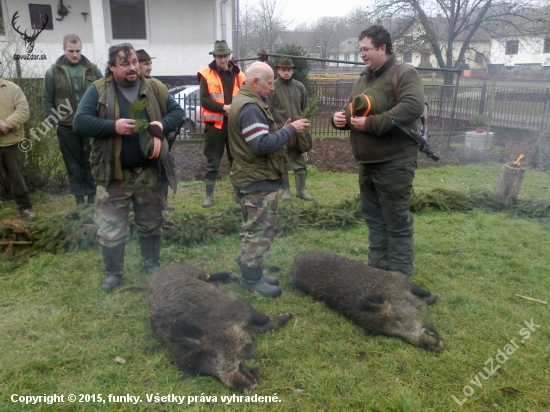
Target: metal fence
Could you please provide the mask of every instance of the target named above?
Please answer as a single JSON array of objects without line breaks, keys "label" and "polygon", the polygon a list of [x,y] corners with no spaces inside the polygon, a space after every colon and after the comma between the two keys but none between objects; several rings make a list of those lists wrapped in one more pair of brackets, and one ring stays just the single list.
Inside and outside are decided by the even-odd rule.
[{"label": "metal fence", "polygon": [[[439,132],[446,133],[450,128],[452,119],[452,128],[456,133],[471,130],[470,119],[477,114],[483,114],[491,119],[490,126],[498,126],[542,131],[550,129],[550,88],[526,88],[522,89],[481,86],[459,86],[457,90],[455,85],[426,85],[424,89],[430,108],[430,132],[435,133]],[[314,80],[309,83],[308,95],[317,97],[319,111],[311,120],[311,129],[313,137],[347,136],[348,132],[334,129],[331,124],[332,115],[345,106],[355,82],[346,80],[322,81]],[[200,121],[200,103],[197,93],[178,101],[184,108],[189,119],[178,138],[201,138],[205,126]],[[456,94],[456,105],[453,115],[453,104]]]}]

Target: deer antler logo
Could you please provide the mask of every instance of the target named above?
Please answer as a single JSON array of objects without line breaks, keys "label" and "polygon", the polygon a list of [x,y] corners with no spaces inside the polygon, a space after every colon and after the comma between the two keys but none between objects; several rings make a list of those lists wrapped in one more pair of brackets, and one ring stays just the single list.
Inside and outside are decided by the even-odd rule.
[{"label": "deer antler logo", "polygon": [[15,31],[20,34],[26,45],[27,53],[32,53],[35,45],[35,42],[39,34],[43,31],[47,24],[49,20],[49,16],[46,14],[44,14],[42,29],[38,30],[34,29],[34,33],[30,36],[28,35],[26,29],[23,33],[18,29],[20,28],[15,26],[18,15],[18,11],[16,11],[12,18],[11,24]]}]

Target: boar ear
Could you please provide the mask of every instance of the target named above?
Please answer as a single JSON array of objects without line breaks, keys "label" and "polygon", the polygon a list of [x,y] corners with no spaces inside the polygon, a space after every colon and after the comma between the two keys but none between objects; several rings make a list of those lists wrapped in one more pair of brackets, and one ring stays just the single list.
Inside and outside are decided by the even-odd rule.
[{"label": "boar ear", "polygon": [[171,343],[176,345],[185,347],[194,346],[200,346],[200,341],[204,334],[200,328],[194,325],[183,320],[177,320],[170,328],[171,335],[170,338]]},{"label": "boar ear", "polygon": [[377,311],[381,310],[386,303],[385,299],[382,295],[376,294],[369,294],[360,299],[359,306],[360,309],[366,311]]}]

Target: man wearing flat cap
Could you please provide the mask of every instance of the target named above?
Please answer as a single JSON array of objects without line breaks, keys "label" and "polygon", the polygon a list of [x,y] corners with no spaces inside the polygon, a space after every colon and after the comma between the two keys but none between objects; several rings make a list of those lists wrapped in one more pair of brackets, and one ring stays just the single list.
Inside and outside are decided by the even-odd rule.
[{"label": "man wearing flat cap", "polygon": [[[275,89],[273,93],[269,96],[267,101],[276,123],[279,129],[283,127],[289,118],[293,121],[303,118],[302,114],[308,104],[307,90],[302,83],[292,78],[296,68],[290,56],[282,56],[276,66],[278,77],[274,84]],[[282,183],[282,200],[290,200],[290,188],[288,176],[288,172],[290,168],[295,172],[296,194],[297,197],[308,201],[314,200],[314,198],[308,194],[305,188],[307,172],[307,157],[306,153],[299,153],[288,147],[288,145],[284,147],[287,154],[285,172]],[[305,130],[304,133],[309,133],[309,130]]]},{"label": "man wearing flat cap", "polygon": [[359,179],[361,210],[369,229],[369,245],[368,262],[370,266],[401,273],[410,277],[413,273],[414,249],[413,232],[413,219],[409,211],[412,195],[412,186],[416,164],[418,146],[416,142],[392,126],[391,117],[416,131],[416,124],[424,109],[423,81],[412,66],[398,63],[392,52],[392,43],[390,35],[384,27],[374,25],[359,34],[359,51],[366,67],[355,84],[347,104],[343,110],[334,114],[332,120],[336,129],[349,129],[353,155],[359,163]]},{"label": "man wearing flat cap", "polygon": [[154,57],[150,57],[148,53],[143,49],[141,49],[136,51],[140,67],[140,71],[143,76],[148,79],[151,78],[152,66],[152,59],[156,58]]},{"label": "man wearing flat cap", "polygon": [[233,160],[228,145],[228,115],[233,98],[239,91],[244,81],[244,75],[234,62],[229,59],[232,52],[229,48],[225,40],[217,40],[214,45],[214,50],[209,53],[214,56],[214,60],[206,67],[197,73],[197,78],[200,84],[201,119],[205,123],[204,138],[204,154],[208,160],[204,177],[206,188],[206,198],[202,206],[206,208],[213,206],[214,190],[219,167],[225,148],[231,166]]}]

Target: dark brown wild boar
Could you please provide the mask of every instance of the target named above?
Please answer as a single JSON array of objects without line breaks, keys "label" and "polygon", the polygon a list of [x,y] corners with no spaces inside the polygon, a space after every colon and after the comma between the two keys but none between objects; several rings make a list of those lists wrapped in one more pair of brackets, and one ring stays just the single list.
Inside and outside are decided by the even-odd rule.
[{"label": "dark brown wild boar", "polygon": [[431,326],[423,324],[423,313],[427,316],[427,306],[434,303],[439,296],[409,282],[407,277],[399,273],[373,268],[360,261],[347,259],[320,251],[308,251],[297,254],[292,269],[293,279],[298,288],[343,314],[364,329],[366,333],[374,335],[384,335],[400,337],[413,345],[438,352],[442,351],[443,345],[436,330]]},{"label": "dark brown wild boar", "polygon": [[258,372],[253,342],[254,335],[278,329],[291,319],[291,314],[280,315],[272,320],[232,293],[223,290],[202,280],[213,280],[204,271],[183,263],[179,263],[161,268],[148,282],[147,293],[147,300],[149,312],[149,324],[154,335],[170,350],[178,367],[186,373],[194,375],[201,374],[214,376],[230,389],[253,391],[258,388]]}]

